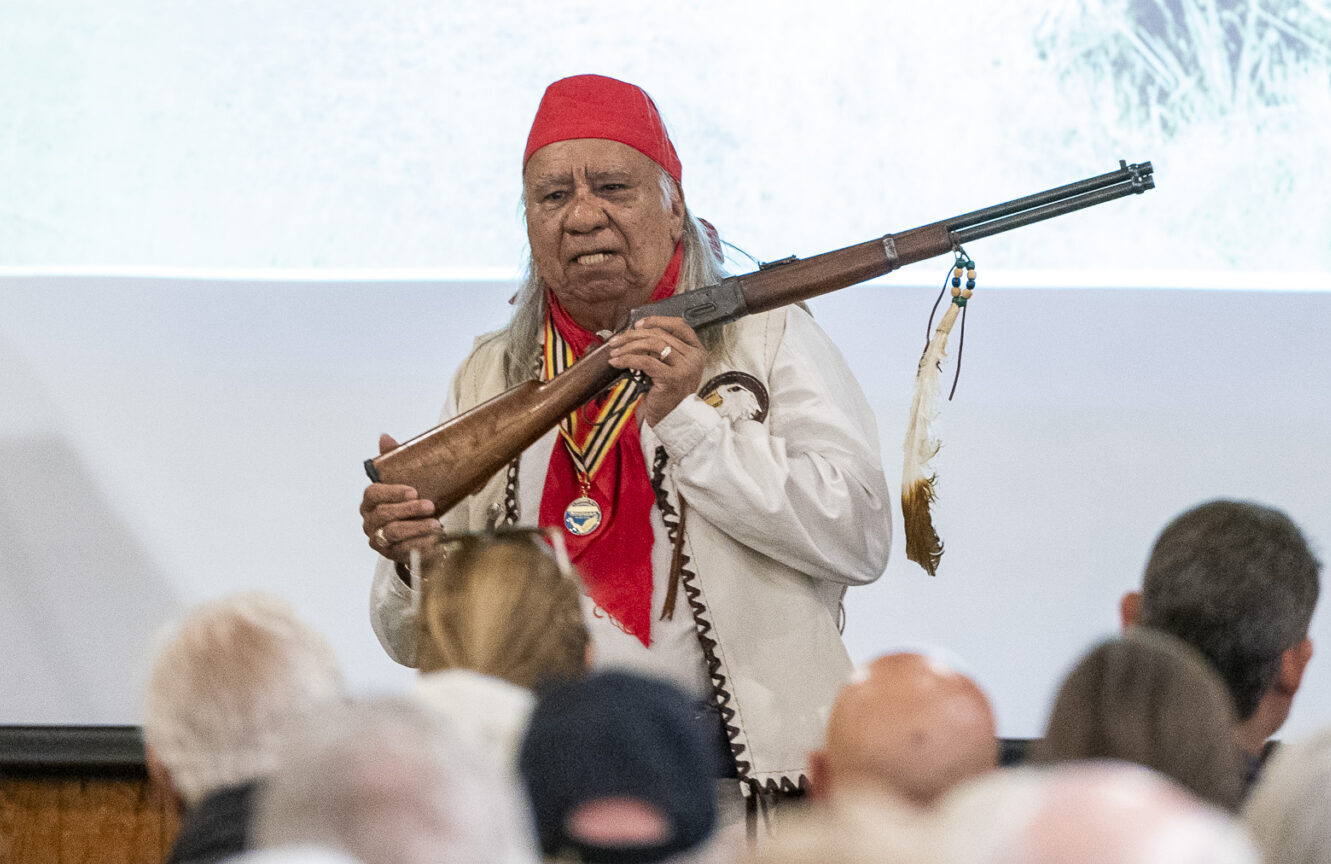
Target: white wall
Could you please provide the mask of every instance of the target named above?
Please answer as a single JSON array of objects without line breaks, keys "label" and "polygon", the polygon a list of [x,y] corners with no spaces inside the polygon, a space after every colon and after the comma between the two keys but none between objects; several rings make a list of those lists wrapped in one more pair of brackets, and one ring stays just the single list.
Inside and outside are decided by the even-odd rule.
[{"label": "white wall", "polygon": [[[10,277],[0,287],[0,655],[0,723],[134,723],[151,630],[184,605],[234,589],[263,588],[282,593],[334,638],[358,688],[397,687],[407,675],[384,657],[368,627],[367,594],[373,556],[358,529],[362,466],[381,430],[408,436],[432,426],[453,368],[476,334],[505,320],[510,283],[261,282],[134,278]],[[1136,583],[1154,534],[1177,512],[1210,496],[1250,497],[1286,508],[1328,558],[1331,430],[1330,348],[1321,336],[1331,316],[1331,293],[984,288],[983,277],[967,327],[964,367],[956,399],[943,410],[937,525],[948,547],[940,573],[931,580],[897,548],[882,580],[848,595],[847,643],[858,660],[907,644],[929,643],[956,652],[993,694],[1005,735],[1036,735],[1056,682],[1083,649],[1115,629],[1116,598]],[[814,314],[842,348],[875,407],[889,476],[897,472],[911,381],[935,288],[917,284],[937,268],[924,264],[874,283],[815,300]],[[1331,661],[1315,658],[1288,733],[1331,723]],[[1324,613],[1314,622],[1315,638],[1331,646]]]}]

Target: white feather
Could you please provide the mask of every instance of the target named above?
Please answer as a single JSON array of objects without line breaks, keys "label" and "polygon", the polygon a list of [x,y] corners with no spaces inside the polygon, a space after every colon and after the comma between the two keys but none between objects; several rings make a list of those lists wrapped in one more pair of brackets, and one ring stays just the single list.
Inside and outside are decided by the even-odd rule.
[{"label": "white feather", "polygon": [[946,355],[947,338],[960,309],[956,304],[950,304],[928,344],[918,366],[915,388],[904,446],[901,497],[908,559],[920,564],[930,575],[934,574],[942,554],[942,543],[933,527],[930,507],[935,495],[935,476],[929,463],[940,449],[940,442],[933,434],[933,423],[937,415],[940,366]]},{"label": "white feather", "polygon": [[930,479],[933,475],[929,463],[939,450],[941,442],[934,436],[933,425],[938,413],[937,401],[939,385],[940,365],[945,358],[948,334],[940,324],[921,358],[917,373],[915,390],[912,401],[904,446],[902,490],[913,488],[917,482]]}]

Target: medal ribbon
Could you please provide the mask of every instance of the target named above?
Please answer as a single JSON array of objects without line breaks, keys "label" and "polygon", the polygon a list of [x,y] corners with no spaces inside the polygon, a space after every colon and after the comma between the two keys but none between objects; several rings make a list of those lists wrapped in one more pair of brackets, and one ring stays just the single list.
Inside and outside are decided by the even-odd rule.
[{"label": "medal ribbon", "polygon": [[[617,381],[605,398],[596,402],[595,419],[589,420],[579,408],[560,423],[560,445],[553,448],[541,500],[539,525],[557,527],[564,535],[570,561],[577,566],[591,599],[623,630],[650,648],[652,584],[651,554],[654,538],[650,514],[655,500],[633,415],[646,387],[640,376]],[[545,323],[543,377],[547,380],[564,370],[599,341],[595,335],[572,320],[552,292],[547,291],[549,312]],[[565,529],[564,511],[577,497],[591,497],[603,512],[599,528],[581,537]],[[650,299],[654,301],[673,295],[682,261],[679,245]]]},{"label": "medal ribbon", "polygon": [[[577,471],[580,484],[585,494],[631,418],[633,411],[644,395],[645,381],[642,376],[635,375],[621,379],[610,389],[609,394],[603,401],[595,419],[589,424],[579,409],[561,420],[559,427],[562,438]],[[572,348],[560,335],[552,320],[552,316],[546,315],[543,380],[548,381],[576,362]]]}]

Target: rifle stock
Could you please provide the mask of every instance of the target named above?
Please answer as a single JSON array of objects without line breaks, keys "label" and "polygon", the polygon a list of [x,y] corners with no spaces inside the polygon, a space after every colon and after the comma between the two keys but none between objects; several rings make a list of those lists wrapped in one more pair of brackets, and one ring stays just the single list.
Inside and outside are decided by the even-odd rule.
[{"label": "rifle stock", "polygon": [[[628,323],[653,315],[680,316],[695,329],[716,326],[753,313],[764,312],[869,280],[905,265],[948,253],[964,243],[1155,187],[1151,162],[1129,165],[1122,160],[1118,170],[1005,203],[804,259],[783,261],[633,310]],[[421,497],[432,500],[440,516],[480,489],[495,473],[624,373],[609,365],[609,347],[602,344],[547,383],[529,380],[364,463],[371,481],[414,486]]]}]

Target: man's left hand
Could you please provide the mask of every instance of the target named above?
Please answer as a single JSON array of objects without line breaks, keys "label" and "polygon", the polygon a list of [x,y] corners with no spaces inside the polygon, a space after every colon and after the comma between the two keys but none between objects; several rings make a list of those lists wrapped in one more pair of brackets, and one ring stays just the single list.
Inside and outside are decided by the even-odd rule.
[{"label": "man's left hand", "polygon": [[638,321],[631,329],[615,335],[608,341],[611,347],[610,364],[616,368],[640,370],[652,379],[653,385],[642,402],[640,414],[648,426],[653,426],[688,396],[695,393],[700,385],[707,352],[695,332],[681,317],[651,316]]}]

